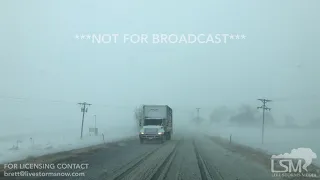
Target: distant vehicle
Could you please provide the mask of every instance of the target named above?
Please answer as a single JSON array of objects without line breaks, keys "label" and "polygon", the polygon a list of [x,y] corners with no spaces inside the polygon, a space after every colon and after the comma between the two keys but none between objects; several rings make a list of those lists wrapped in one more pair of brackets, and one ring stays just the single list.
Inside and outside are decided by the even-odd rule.
[{"label": "distant vehicle", "polygon": [[[171,140],[172,134],[173,134],[172,119],[172,110],[169,106],[165,105],[144,105],[143,108],[143,118],[141,119],[139,124],[141,129],[140,132],[139,139],[140,137],[140,142],[142,143],[146,140],[150,140],[162,138],[165,140]],[[157,130],[157,133],[154,132]],[[163,130],[163,134],[161,134],[162,132]]]}]

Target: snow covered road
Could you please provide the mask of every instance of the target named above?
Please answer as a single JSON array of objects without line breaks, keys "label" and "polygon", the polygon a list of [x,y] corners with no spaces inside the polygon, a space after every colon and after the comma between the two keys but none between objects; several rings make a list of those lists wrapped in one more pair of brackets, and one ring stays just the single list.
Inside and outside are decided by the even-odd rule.
[{"label": "snow covered road", "polygon": [[[41,172],[46,173],[52,172],[59,173],[82,173],[83,176],[73,177],[58,176],[54,177],[47,177],[44,179],[106,179],[119,180],[123,179],[168,180],[229,180],[276,180],[280,178],[272,177],[270,169],[264,162],[258,159],[252,158],[252,154],[257,153],[252,149],[238,149],[234,146],[229,146],[209,137],[198,135],[195,137],[190,134],[188,135],[175,135],[174,139],[163,144],[140,144],[138,139],[134,139],[106,145],[54,161],[50,162],[57,164],[88,164],[88,168],[75,171],[71,169],[49,169],[41,170]],[[37,179],[34,177],[10,177],[13,179]],[[29,170],[28,173],[33,173],[39,170]],[[261,153],[262,160],[266,154]],[[2,178],[10,179],[7,176]],[[40,179],[44,177],[36,177]]]}]

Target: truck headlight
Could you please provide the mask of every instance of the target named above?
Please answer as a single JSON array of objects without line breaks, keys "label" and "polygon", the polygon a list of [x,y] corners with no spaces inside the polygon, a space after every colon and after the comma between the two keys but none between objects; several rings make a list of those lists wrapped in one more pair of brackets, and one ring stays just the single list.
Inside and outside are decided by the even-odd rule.
[{"label": "truck headlight", "polygon": [[144,132],[140,132],[140,134],[144,134]]},{"label": "truck headlight", "polygon": [[157,133],[160,135],[164,133],[162,132]]}]

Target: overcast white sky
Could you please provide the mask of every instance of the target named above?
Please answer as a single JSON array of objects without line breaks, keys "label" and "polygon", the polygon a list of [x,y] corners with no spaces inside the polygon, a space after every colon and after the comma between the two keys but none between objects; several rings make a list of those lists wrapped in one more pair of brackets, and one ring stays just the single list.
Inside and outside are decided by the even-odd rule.
[{"label": "overcast white sky", "polygon": [[[166,104],[179,109],[181,114],[185,111],[191,111],[196,107],[203,107],[208,114],[212,108],[222,105],[236,107],[242,104],[259,105],[257,98],[265,97],[276,100],[270,105],[279,122],[285,115],[291,114],[301,122],[320,116],[319,110],[320,90],[319,53],[320,41],[319,8],[320,2],[316,0],[251,1],[247,0],[237,1],[204,0],[200,1],[134,1],[130,0],[104,1],[50,1],[30,0],[26,1],[4,0],[0,2],[0,49],[0,79],[1,83],[0,94],[0,124],[12,124],[21,121],[33,128],[34,123],[52,123],[58,126],[62,123],[79,125],[80,109],[74,102],[86,101],[94,104],[91,109],[97,114],[107,117],[113,111],[112,120],[121,117],[131,117],[132,107],[141,104]],[[74,35],[82,33],[151,34],[155,33],[180,34],[237,33],[246,35],[246,40],[230,41],[226,44],[108,44],[93,44],[88,41],[75,40]],[[64,103],[41,102],[43,99],[65,101]],[[29,98],[29,101],[18,101],[7,97]],[[104,110],[103,105],[111,105]],[[114,108],[124,106],[126,108]],[[49,120],[54,117],[55,121]],[[117,109],[117,114],[113,109]]]}]

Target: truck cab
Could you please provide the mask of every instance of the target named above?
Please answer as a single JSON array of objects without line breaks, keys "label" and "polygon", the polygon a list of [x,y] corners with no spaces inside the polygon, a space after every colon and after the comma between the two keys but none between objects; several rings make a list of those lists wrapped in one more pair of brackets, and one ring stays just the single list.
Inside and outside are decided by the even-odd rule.
[{"label": "truck cab", "polygon": [[139,135],[140,143],[142,144],[146,141],[160,141],[158,142],[162,143],[164,142],[166,138],[165,137],[165,131],[163,126],[153,125],[146,125],[148,126],[143,126],[140,131]]}]

